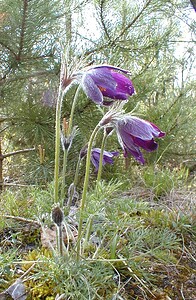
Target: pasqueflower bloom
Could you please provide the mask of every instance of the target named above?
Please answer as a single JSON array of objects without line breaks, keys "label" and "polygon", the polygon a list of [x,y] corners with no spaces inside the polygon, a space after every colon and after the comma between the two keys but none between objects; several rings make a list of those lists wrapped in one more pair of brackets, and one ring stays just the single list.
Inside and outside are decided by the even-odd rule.
[{"label": "pasqueflower bloom", "polygon": [[[95,167],[95,171],[97,172],[99,167],[100,154],[101,150],[100,148],[93,148],[91,152],[91,161]],[[113,160],[114,156],[118,156],[119,154],[119,152],[115,151],[109,152],[104,150],[103,153],[103,159],[102,164],[103,166],[108,163],[109,164],[113,164]]]},{"label": "pasqueflower bloom", "polygon": [[123,117],[118,119],[115,123],[115,125],[119,142],[124,151],[124,156],[126,157],[130,153],[142,164],[146,163],[140,150],[140,147],[149,152],[153,151],[157,149],[158,145],[154,140],[154,138],[160,138],[165,136],[165,133],[160,130],[156,125],[152,123],[131,115],[126,115]]},{"label": "pasqueflower bloom", "polygon": [[[86,95],[93,101],[97,104],[102,105],[108,105],[112,104],[114,100],[127,100],[129,96],[131,96],[135,91],[131,80],[123,74],[128,74],[129,72],[123,69],[116,67],[108,65],[99,65],[97,66],[87,68],[84,72],[80,73],[76,77],[81,83],[83,89]],[[109,98],[113,100],[104,100],[104,97]]]}]

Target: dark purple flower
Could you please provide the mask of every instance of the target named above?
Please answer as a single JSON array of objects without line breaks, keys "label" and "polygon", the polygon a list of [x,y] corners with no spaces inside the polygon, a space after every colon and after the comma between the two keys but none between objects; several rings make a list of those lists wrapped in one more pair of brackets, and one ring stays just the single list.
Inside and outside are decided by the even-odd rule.
[{"label": "dark purple flower", "polygon": [[[95,171],[97,172],[99,167],[100,154],[101,150],[100,148],[93,148],[91,152],[91,161],[95,167]],[[108,163],[109,164],[113,164],[113,158],[114,156],[118,156],[119,154],[119,152],[115,151],[112,152],[106,151],[104,149],[103,154],[103,160],[102,162],[103,166]]]},{"label": "dark purple flower", "polygon": [[154,140],[154,138],[160,138],[165,136],[165,133],[160,130],[156,125],[150,122],[146,121],[134,116],[127,115],[117,121],[115,125],[116,125],[117,133],[119,142],[122,147],[124,151],[124,155],[125,157],[130,153],[142,164],[146,163],[140,150],[142,148],[147,151],[151,152],[157,149],[158,145]]},{"label": "dark purple flower", "polygon": [[[112,104],[114,100],[127,100],[129,96],[131,96],[135,91],[132,82],[129,78],[121,73],[128,74],[129,72],[123,69],[108,65],[98,65],[100,66],[89,67],[82,75],[81,83],[84,91],[88,97],[92,100],[97,104],[102,105],[108,105]],[[106,101],[103,97],[107,97],[113,100]]]}]

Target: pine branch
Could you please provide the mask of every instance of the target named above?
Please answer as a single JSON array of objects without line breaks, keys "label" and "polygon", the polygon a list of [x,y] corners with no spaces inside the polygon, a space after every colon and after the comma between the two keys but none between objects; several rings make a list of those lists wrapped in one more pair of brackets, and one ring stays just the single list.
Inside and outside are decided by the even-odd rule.
[{"label": "pine branch", "polygon": [[5,42],[0,41],[0,45],[1,45],[5,48],[11,52],[9,53],[12,53],[16,59],[17,56],[16,53],[8,46],[5,44],[3,43]]},{"label": "pine branch", "polygon": [[8,127],[9,129],[9,126],[8,126],[4,127],[4,128],[0,130],[0,133],[4,132]]},{"label": "pine branch", "polygon": [[115,43],[119,38],[125,34],[127,30],[131,28],[136,21],[137,21],[144,11],[149,5],[152,0],[148,0],[144,6],[134,19],[124,28],[121,32],[113,41],[111,45],[115,44]]},{"label": "pine branch", "polygon": [[[105,24],[102,23],[102,24],[104,28],[104,32],[105,32],[107,36],[110,41],[108,44],[108,42],[98,47],[94,48],[91,50],[85,52],[85,56],[87,56],[95,52],[97,52],[109,47],[110,46],[114,46],[119,47],[119,45],[115,43],[119,40],[119,38],[123,36],[128,29],[133,26],[133,25],[139,18],[147,7],[148,7],[152,0],[148,0],[144,6],[135,18],[128,24],[114,40],[111,40],[107,31],[107,28],[105,28]],[[103,22],[103,20],[101,17],[101,21]]]},{"label": "pine branch", "polygon": [[109,41],[111,40],[107,29],[104,21],[103,13],[104,7],[103,7],[105,0],[101,0],[100,7],[100,15],[101,23],[103,27],[105,33]]},{"label": "pine branch", "polygon": [[14,155],[26,153],[31,151],[35,151],[35,148],[24,149],[12,152],[5,154],[2,153],[1,140],[0,138],[0,192],[2,191],[3,185],[3,160],[6,158]]},{"label": "pine branch", "polygon": [[17,56],[17,60],[20,61],[21,57],[22,49],[23,51],[24,41],[24,36],[26,24],[27,13],[28,5],[28,0],[24,0],[23,11],[23,15],[21,29],[20,38],[19,47],[19,51]]},{"label": "pine branch", "polygon": [[2,155],[3,159],[14,155],[26,153],[31,151],[35,151],[35,148],[28,148],[30,149],[25,149],[19,150],[5,154]]},{"label": "pine branch", "polygon": [[49,54],[37,56],[33,57],[35,56],[28,56],[22,57],[21,55],[21,60],[25,61],[30,60],[37,60],[45,58],[49,58],[53,57],[53,53],[51,53]]},{"label": "pine branch", "polygon": [[56,75],[58,75],[52,70],[48,70],[50,71],[43,71],[35,72],[31,74],[24,75],[11,78],[5,79],[7,78],[1,78],[0,81],[0,86],[4,84],[5,82],[8,83],[13,82],[19,80],[25,80],[30,78],[43,76],[51,74]]},{"label": "pine branch", "polygon": [[176,105],[178,101],[181,100],[182,96],[184,96],[184,95],[181,91],[180,93],[174,100],[166,110],[161,116],[161,118],[165,117],[167,113],[169,113],[171,110],[175,105],[175,103]]}]

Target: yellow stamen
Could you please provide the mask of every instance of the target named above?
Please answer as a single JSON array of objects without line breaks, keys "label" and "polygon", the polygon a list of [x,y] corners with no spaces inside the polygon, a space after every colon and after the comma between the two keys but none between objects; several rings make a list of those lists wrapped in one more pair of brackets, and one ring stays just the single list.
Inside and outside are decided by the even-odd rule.
[{"label": "yellow stamen", "polygon": [[103,92],[107,90],[107,89],[103,87],[99,86],[98,87],[102,93]]}]

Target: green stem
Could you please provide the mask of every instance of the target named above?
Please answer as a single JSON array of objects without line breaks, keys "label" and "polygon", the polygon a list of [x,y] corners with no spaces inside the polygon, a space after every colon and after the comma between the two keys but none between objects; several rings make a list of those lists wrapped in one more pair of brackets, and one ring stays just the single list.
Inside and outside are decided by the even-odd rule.
[{"label": "green stem", "polygon": [[58,237],[57,241],[58,239],[58,250],[61,257],[63,254],[63,240],[62,229],[62,225],[58,226],[57,227],[57,231]]},{"label": "green stem", "polygon": [[59,88],[59,92],[56,107],[56,119],[55,142],[55,161],[54,180],[54,202],[56,203],[58,202],[58,198],[59,180],[59,169],[60,151],[60,130],[61,112],[62,102],[64,94],[60,84]]},{"label": "green stem", "polygon": [[62,177],[62,181],[61,192],[62,208],[63,206],[65,195],[65,180],[66,174],[67,164],[68,154],[68,150],[66,149],[64,151],[63,160],[63,164]]},{"label": "green stem", "polygon": [[86,232],[86,233],[83,246],[83,250],[85,250],[86,246],[87,247],[90,237],[92,230],[93,219],[93,215],[90,215],[87,221]]},{"label": "green stem", "polygon": [[68,214],[72,203],[73,198],[75,189],[77,185],[79,173],[79,169],[81,160],[79,157],[77,164],[75,172],[75,175],[73,185],[73,189],[72,189],[70,194],[69,197],[67,204],[67,212]]},{"label": "green stem", "polygon": [[74,184],[76,188],[78,181],[79,171],[81,160],[81,158],[79,157],[76,168],[75,173],[74,180]]},{"label": "green stem", "polygon": [[76,91],[73,101],[71,111],[69,120],[68,135],[71,133],[73,121],[73,117],[74,113],[77,100],[78,96],[79,96],[79,92],[81,88],[81,86],[79,85]]},{"label": "green stem", "polygon": [[[67,167],[68,153],[70,151],[66,150],[64,152],[63,160],[62,183],[61,192],[62,206],[63,206],[65,191],[65,180]],[[80,89],[81,88],[80,85],[79,85],[76,91],[73,101],[70,115],[69,122],[68,130],[67,135],[68,136],[70,135],[72,130],[73,118],[76,104]]]},{"label": "green stem", "polygon": [[104,133],[102,141],[101,150],[100,154],[99,165],[97,179],[97,184],[100,182],[102,173],[102,168],[103,164],[102,166],[103,158],[103,154],[106,140],[107,136],[106,132],[104,130]]},{"label": "green stem", "polygon": [[86,198],[88,185],[89,180],[90,168],[91,152],[94,139],[96,136],[100,128],[100,124],[98,124],[93,131],[89,140],[87,153],[86,164],[85,178],[84,181],[82,197],[81,202],[80,213],[78,230],[78,234],[77,249],[77,260],[79,260],[81,249],[82,228],[83,220],[83,214],[86,202]]}]

